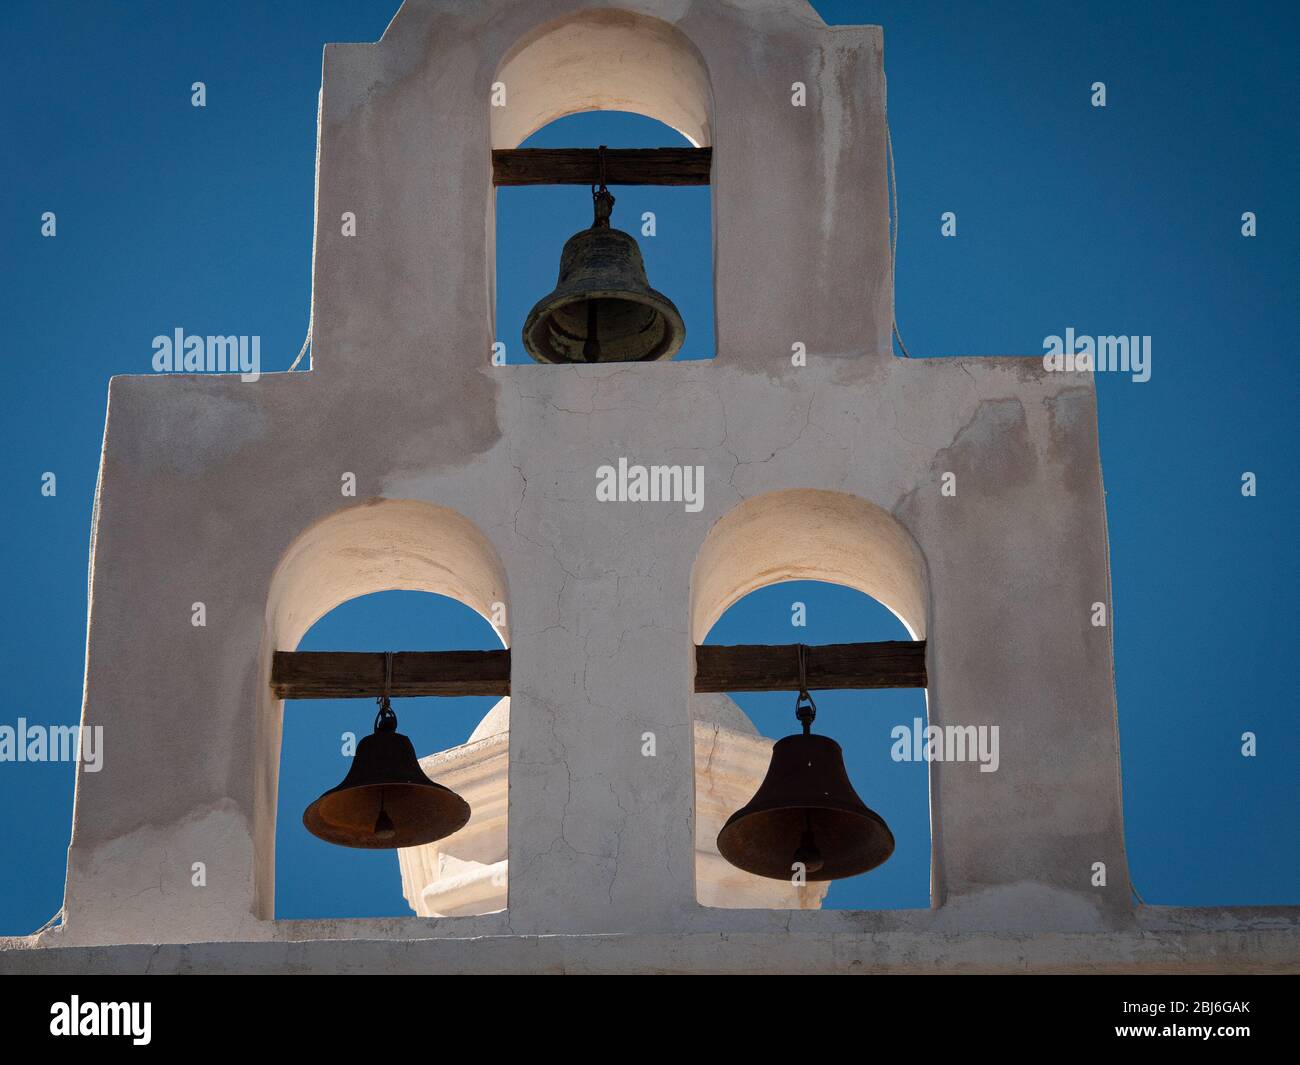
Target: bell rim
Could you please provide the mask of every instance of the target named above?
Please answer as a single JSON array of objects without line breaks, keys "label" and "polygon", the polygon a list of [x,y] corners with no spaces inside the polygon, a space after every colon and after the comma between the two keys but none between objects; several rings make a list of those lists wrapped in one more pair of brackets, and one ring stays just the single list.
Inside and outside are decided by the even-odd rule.
[{"label": "bell rim", "polygon": [[[359,849],[398,849],[425,845],[450,836],[464,828],[472,816],[472,809],[467,801],[454,790],[431,780],[423,782],[406,781],[365,784],[348,787],[344,782],[324,792],[304,809],[301,822],[309,833],[327,843]],[[394,787],[419,789],[436,793],[446,800],[448,811],[453,813],[454,827],[431,836],[420,832],[395,843],[396,838],[363,840],[342,831],[333,829],[321,814],[322,805],[330,796],[343,792],[361,792]]]},{"label": "bell rim", "polygon": [[864,804],[861,808],[849,808],[837,803],[791,802],[754,811],[743,808],[732,814],[719,832],[716,841],[719,853],[725,860],[736,868],[753,875],[769,879],[790,881],[793,869],[786,865],[780,873],[766,872],[740,863],[724,849],[724,838],[733,826],[753,816],[788,810],[824,809],[847,814],[873,824],[881,830],[888,844],[878,860],[860,866],[848,866],[846,871],[835,870],[833,875],[828,875],[824,869],[805,873],[804,879],[809,882],[821,882],[845,879],[871,871],[883,865],[893,854],[896,848],[896,840],[889,826],[881,816]]},{"label": "bell rim", "polygon": [[[525,350],[536,363],[554,365],[614,365],[620,362],[657,362],[670,360],[681,350],[685,340],[685,324],[680,312],[672,301],[662,293],[652,288],[639,292],[626,289],[600,288],[579,289],[575,284],[570,292],[564,292],[565,286],[558,286],[534,305],[525,320],[522,332]],[[590,299],[618,299],[650,307],[668,319],[669,333],[673,338],[663,353],[647,358],[632,360],[610,360],[604,363],[586,364],[580,361],[550,358],[530,344],[531,335],[546,316],[569,305]]]},{"label": "bell rim", "polygon": [[[855,801],[811,794],[808,798],[784,798],[756,809],[752,808],[759,791],[751,800],[727,818],[715,839],[719,854],[733,866],[745,872],[768,879],[790,880],[792,873],[789,863],[782,862],[777,872],[774,864],[765,868],[743,862],[743,849],[730,847],[729,840],[736,826],[756,816],[778,814],[782,812],[821,810],[852,818],[869,827],[883,845],[875,861],[842,866],[830,865],[828,869],[804,873],[807,882],[823,882],[843,879],[869,872],[883,864],[892,856],[896,848],[896,839],[884,818],[853,793]],[[844,748],[832,737],[821,733],[794,733],[775,740],[772,750],[772,765],[778,761],[780,749],[792,750],[815,748],[842,761]]]}]

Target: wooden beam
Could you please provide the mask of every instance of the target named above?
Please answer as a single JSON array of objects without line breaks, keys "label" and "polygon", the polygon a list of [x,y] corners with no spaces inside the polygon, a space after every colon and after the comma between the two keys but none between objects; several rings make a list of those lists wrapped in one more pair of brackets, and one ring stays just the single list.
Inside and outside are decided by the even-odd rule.
[{"label": "wooden beam", "polygon": [[[606,184],[685,186],[710,184],[712,148],[605,149]],[[574,184],[581,185],[597,184],[601,178],[598,149],[572,149],[520,149],[492,151],[493,183],[498,186]]]},{"label": "wooden beam", "polygon": [[[926,641],[889,641],[808,646],[806,659],[807,687],[812,690],[926,687]],[[798,691],[797,644],[785,645],[744,645],[720,646],[700,645],[696,647],[695,692]]]},{"label": "wooden beam", "polygon": [[[809,690],[926,687],[925,641],[892,641],[809,646],[807,657],[807,680]],[[396,697],[483,695],[510,695],[510,650],[485,651],[399,652],[394,655],[391,694]],[[383,685],[384,654],[360,652],[276,652],[273,657],[271,684],[273,693],[280,699],[331,698],[375,698]],[[761,691],[795,691],[798,687],[796,645],[771,645],[700,646],[696,647],[696,692]]]},{"label": "wooden beam", "polygon": [[[394,654],[391,691],[392,697],[487,695],[510,695],[510,650],[484,651],[398,652]],[[271,684],[273,693],[280,699],[377,698],[384,685],[384,653],[275,651],[273,658]]]}]

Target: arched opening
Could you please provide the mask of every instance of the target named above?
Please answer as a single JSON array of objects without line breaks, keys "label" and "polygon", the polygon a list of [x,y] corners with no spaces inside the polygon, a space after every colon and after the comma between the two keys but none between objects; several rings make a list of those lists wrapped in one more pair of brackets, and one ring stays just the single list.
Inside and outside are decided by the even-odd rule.
[{"label": "arched opening", "polygon": [[[857,909],[921,908],[930,905],[931,841],[927,763],[912,759],[909,743],[906,759],[895,759],[895,729],[906,728],[908,737],[927,724],[926,694],[919,688],[860,691],[833,690],[813,692],[818,713],[812,732],[833,737],[842,746],[847,773],[861,799],[889,825],[897,845],[889,861],[869,872],[830,882],[809,882],[800,889],[731,869],[726,892],[704,890],[706,879],[697,872],[697,900],[706,905],[784,908]],[[805,643],[812,645],[909,639],[909,634],[896,617],[876,600],[842,585],[813,581],[784,581],[761,587],[734,603],[712,627],[703,643],[716,645]],[[737,766],[746,754],[746,780],[723,797],[721,790],[697,792],[697,833],[714,838],[732,812],[749,801],[768,768],[771,742],[801,730],[793,712],[795,696],[787,692],[732,692],[727,695],[756,731],[748,743],[719,731],[719,749],[731,749],[727,762]],[[701,853],[708,841],[701,838],[696,849]]]},{"label": "arched opening", "polygon": [[[604,10],[580,13],[540,27],[512,49],[499,65],[491,110],[491,141],[493,149],[703,147],[711,144],[712,95],[706,69],[698,50],[679,30],[663,21],[628,12]],[[545,184],[495,188],[488,220],[488,243],[496,252],[488,266],[489,291],[495,311],[496,358],[507,363],[532,363],[522,331],[532,309],[556,288],[562,250],[569,238],[593,225],[592,189],[582,184]],[[705,186],[612,184],[615,201],[610,226],[631,235],[640,251],[652,300],[662,296],[675,306],[685,324],[685,339],[674,358],[682,360],[712,358],[714,349],[712,189]],[[581,322],[566,325],[581,332]]]},{"label": "arched opening", "polygon": [[847,585],[877,600],[894,613],[913,639],[925,638],[928,601],[928,579],[922,554],[907,530],[885,510],[853,495],[813,489],[790,489],[764,493],[735,506],[712,527],[692,569],[691,622],[693,639],[699,644],[730,605],[760,587],[784,580],[814,580]]},{"label": "arched opening", "polygon": [[[616,200],[610,225],[631,235],[640,249],[648,285],[674,304],[684,324],[685,340],[674,358],[683,361],[713,358],[715,349],[710,188],[618,185],[611,190]],[[532,308],[556,287],[562,248],[575,233],[592,225],[592,197],[587,187],[571,185],[537,185],[500,188],[496,190],[496,336],[505,346],[506,363],[532,363],[520,334]],[[667,126],[637,114],[607,111],[569,115],[541,129],[524,143],[527,148],[608,146],[612,148],[662,147],[686,142]]]},{"label": "arched opening", "polygon": [[566,115],[587,111],[612,110],[640,113],[671,127],[697,147],[712,144],[712,94],[707,68],[699,51],[681,31],[665,21],[628,11],[601,9],[574,13],[538,27],[510,49],[499,64],[496,82],[507,87],[507,103],[491,110],[492,148],[516,148],[540,128]]},{"label": "arched opening", "polygon": [[[736,506],[711,528],[692,570],[691,631],[696,645],[812,645],[924,639],[929,595],[924,561],[911,535],[888,513],[867,501],[843,493],[797,489],[767,493]],[[928,763],[898,754],[900,727],[910,735],[927,725],[925,691],[912,688],[895,690],[815,691],[818,714],[812,731],[833,737],[843,747],[846,770],[863,801],[891,825],[897,845],[893,858],[872,872],[833,882],[786,883],[731,869],[720,893],[703,860],[697,857],[697,900],[706,905],[788,908],[909,908],[925,905],[934,893]],[[697,766],[696,835],[714,835],[728,816],[748,802],[762,780],[772,741],[800,731],[794,715],[794,691],[744,691],[728,693],[743,721],[752,726],[755,739],[720,735],[722,759],[731,776],[710,794]],[[697,839],[697,855],[705,852],[707,840]]]},{"label": "arched opening", "polygon": [[[489,695],[431,699],[393,699],[400,732],[411,739],[425,775],[460,795],[472,807],[469,825],[434,844],[391,850],[364,850],[334,846],[310,834],[302,824],[303,809],[348,772],[358,739],[369,733],[376,706],[370,699],[307,699],[286,701],[283,718],[276,831],[276,916],[281,919],[312,918],[470,915],[505,908],[505,884],[507,760],[504,741],[489,747],[477,741],[494,707],[507,701]],[[346,601],[317,621],[298,644],[298,651],[351,650],[377,652],[405,646],[429,650],[491,650],[502,646],[496,630],[481,616],[455,599],[421,592],[389,590]],[[458,890],[447,890],[453,877]]]},{"label": "arched opening", "polygon": [[[504,568],[494,547],[472,522],[454,510],[415,500],[372,500],[325,517],[304,531],[287,549],[270,581],[261,656],[261,675],[269,678],[273,651],[295,651],[309,630],[324,616],[343,604],[375,593],[397,591],[433,593],[465,605],[494,630],[501,645],[509,645],[508,596]],[[276,819],[284,705],[267,685],[263,686],[256,725],[256,791],[254,815],[255,875],[255,912],[265,920],[274,917]],[[364,728],[374,716],[374,703],[352,698]],[[408,708],[402,727],[417,714],[438,714],[437,708]],[[429,647],[389,647],[382,650],[437,650]],[[339,782],[335,778],[322,781],[320,791]],[[338,750],[338,730],[331,732],[331,741]]]}]

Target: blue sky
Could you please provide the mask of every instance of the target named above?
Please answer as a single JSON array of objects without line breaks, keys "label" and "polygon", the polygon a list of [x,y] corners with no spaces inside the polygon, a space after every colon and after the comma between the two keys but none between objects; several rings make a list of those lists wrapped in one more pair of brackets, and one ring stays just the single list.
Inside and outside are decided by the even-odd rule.
[{"label": "blue sky", "polygon": [[[1127,842],[1134,883],[1148,903],[1191,904],[1300,902],[1300,749],[1289,669],[1297,644],[1293,415],[1299,372],[1293,336],[1300,265],[1294,209],[1300,72],[1292,57],[1300,16],[1278,4],[1002,3],[816,3],[827,21],[882,23],[899,191],[898,321],[913,356],[1039,354],[1047,334],[1145,333],[1154,339],[1150,382],[1098,375],[1101,439],[1109,518]],[[261,335],[264,370],[286,369],[300,347],[308,315],[317,90],[324,42],[377,39],[395,10],[395,0],[259,4],[10,2],[0,54],[0,290],[5,291],[3,423],[3,661],[9,684],[0,722],[74,723],[79,719],[85,635],[85,564],[108,377],[149,371],[152,336],[173,330]],[[282,799],[279,913],[402,913],[394,862],[338,851],[317,859],[290,832],[304,803],[343,776],[337,734],[369,724],[372,703],[288,707]],[[900,852],[877,874],[832,888],[831,905],[893,906],[925,903],[924,773],[872,760],[877,729],[909,718],[919,692],[819,695],[820,720],[845,747],[859,792],[895,826]],[[59,908],[74,784],[69,764],[0,764],[0,934],[27,933]],[[641,241],[651,281],[678,302],[688,325],[687,356],[711,355],[706,192],[617,188],[616,224],[656,210],[658,235]],[[560,243],[590,217],[585,189],[503,190],[497,232],[530,232],[498,267],[500,333],[516,356],[522,315],[554,282]],[[774,588],[732,608],[712,640],[892,639],[898,624],[871,602],[839,588]],[[364,648],[480,646],[491,633],[464,608],[415,595],[347,604],[312,631],[303,646]],[[580,115],[541,132],[534,144],[672,144],[669,133],[646,119]],[[463,739],[486,706],[430,701],[397,711],[422,750]],[[787,731],[788,696],[740,698],[768,735]],[[810,603],[809,628],[791,634],[789,601]],[[939,236],[941,212],[958,214],[957,238]],[[208,107],[190,107],[192,81],[207,82]],[[40,214],[57,212],[58,237],[40,237]],[[1092,82],[1107,83],[1107,108],[1088,105]],[[1259,735],[1258,757],[1240,757],[1244,730]],[[1241,212],[1257,213],[1258,237],[1241,236]],[[1259,496],[1242,498],[1242,471],[1258,475]],[[57,473],[57,496],[40,495],[43,472]]]}]

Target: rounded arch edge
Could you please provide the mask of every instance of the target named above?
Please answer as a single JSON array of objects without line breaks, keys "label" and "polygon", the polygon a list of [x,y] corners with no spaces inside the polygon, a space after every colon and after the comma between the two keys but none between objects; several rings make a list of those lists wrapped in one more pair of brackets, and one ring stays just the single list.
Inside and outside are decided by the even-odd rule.
[{"label": "rounded arch edge", "polygon": [[708,66],[701,51],[685,32],[673,23],[625,7],[575,10],[533,27],[506,49],[497,65],[494,82],[504,85],[510,105],[490,109],[491,148],[516,149],[529,135],[564,116],[588,111],[615,110],[637,113],[668,125],[698,147],[713,144],[713,91]]},{"label": "rounded arch edge", "polygon": [[876,599],[895,614],[915,640],[926,638],[929,600],[928,574],[924,556],[910,532],[892,514],[872,502],[852,494],[818,489],[792,488],[768,492],[738,503],[712,526],[698,552],[691,573],[690,624],[693,641],[698,644],[727,609],[752,591],[784,580],[820,580],[853,588]]},{"label": "rounded arch edge", "polygon": [[[316,520],[298,533],[281,556],[268,584],[259,666],[259,689],[254,728],[254,916],[267,921],[275,918],[275,837],[283,704],[271,690],[269,680],[274,651],[294,649],[313,623],[342,603],[373,592],[399,590],[432,592],[460,601],[492,623],[505,645],[509,646],[509,600],[505,568],[493,544],[471,519],[451,508],[420,500],[377,498],[341,508]],[[503,625],[493,623],[492,611],[497,603],[505,605]]]}]

